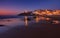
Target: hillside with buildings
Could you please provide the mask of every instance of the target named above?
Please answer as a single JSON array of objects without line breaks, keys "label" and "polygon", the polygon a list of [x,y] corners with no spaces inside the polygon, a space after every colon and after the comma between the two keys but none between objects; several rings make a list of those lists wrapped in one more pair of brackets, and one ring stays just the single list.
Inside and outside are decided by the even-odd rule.
[{"label": "hillside with buildings", "polygon": [[29,15],[27,16],[32,15],[49,15],[47,16],[52,15],[60,15],[60,10],[55,10],[45,9],[47,10],[37,9],[39,10],[29,11],[25,12],[20,14],[18,14],[18,16],[23,15]]},{"label": "hillside with buildings", "polygon": [[35,10],[33,13],[40,15],[60,15],[60,10],[52,10],[48,9],[44,10],[38,9],[40,10]]}]

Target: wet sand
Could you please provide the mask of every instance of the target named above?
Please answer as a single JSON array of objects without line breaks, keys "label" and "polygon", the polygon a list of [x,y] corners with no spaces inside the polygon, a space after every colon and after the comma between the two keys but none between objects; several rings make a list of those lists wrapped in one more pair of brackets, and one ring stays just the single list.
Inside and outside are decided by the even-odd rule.
[{"label": "wet sand", "polygon": [[60,36],[60,24],[46,24],[34,23],[35,24],[31,24],[27,26],[18,26],[14,28],[12,28],[4,33],[2,34],[0,34],[0,38],[59,38]]}]

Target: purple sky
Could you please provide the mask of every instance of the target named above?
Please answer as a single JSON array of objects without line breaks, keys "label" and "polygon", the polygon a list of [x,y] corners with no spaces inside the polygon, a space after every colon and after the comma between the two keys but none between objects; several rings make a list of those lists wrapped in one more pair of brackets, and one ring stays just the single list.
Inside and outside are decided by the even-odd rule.
[{"label": "purple sky", "polygon": [[60,0],[0,0],[0,15],[15,15],[22,12],[22,11],[26,10],[30,10],[43,9],[60,9]]}]

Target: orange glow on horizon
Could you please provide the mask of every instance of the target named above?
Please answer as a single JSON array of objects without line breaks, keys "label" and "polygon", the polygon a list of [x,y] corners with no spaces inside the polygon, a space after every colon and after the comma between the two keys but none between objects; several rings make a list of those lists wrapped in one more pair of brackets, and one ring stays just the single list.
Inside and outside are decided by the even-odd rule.
[{"label": "orange glow on horizon", "polygon": [[0,15],[12,15],[16,14],[16,11],[10,10],[0,10]]}]

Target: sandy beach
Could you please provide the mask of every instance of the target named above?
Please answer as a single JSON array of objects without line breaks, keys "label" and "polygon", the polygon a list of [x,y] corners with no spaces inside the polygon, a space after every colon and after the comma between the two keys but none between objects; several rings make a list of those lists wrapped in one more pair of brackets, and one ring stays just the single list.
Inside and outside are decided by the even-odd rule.
[{"label": "sandy beach", "polygon": [[59,38],[60,36],[60,24],[46,24],[34,23],[35,24],[31,24],[27,26],[19,26],[12,28],[4,33],[2,34],[0,34],[0,38]]}]

